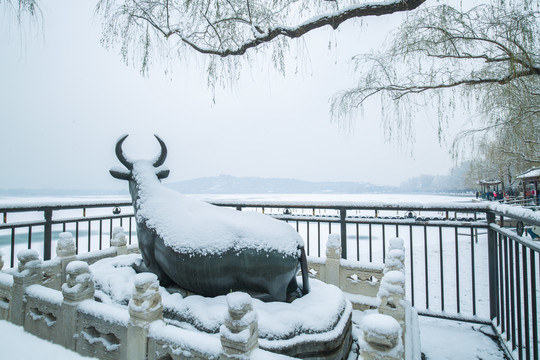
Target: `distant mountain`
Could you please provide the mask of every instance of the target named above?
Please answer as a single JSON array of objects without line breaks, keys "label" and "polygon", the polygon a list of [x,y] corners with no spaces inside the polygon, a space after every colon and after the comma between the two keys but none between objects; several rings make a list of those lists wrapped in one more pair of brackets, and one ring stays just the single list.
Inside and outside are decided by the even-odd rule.
[{"label": "distant mountain", "polygon": [[278,194],[307,193],[380,193],[396,191],[399,188],[381,186],[360,182],[314,182],[291,179],[275,178],[243,177],[237,177],[225,175],[214,177],[207,177],[169,183],[164,184],[168,187],[182,193],[199,194],[255,194],[274,193]]}]

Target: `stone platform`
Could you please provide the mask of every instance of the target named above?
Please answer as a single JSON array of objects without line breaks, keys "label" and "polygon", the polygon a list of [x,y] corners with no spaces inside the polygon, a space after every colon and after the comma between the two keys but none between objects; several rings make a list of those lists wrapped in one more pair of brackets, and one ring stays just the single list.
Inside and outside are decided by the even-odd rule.
[{"label": "stone platform", "polygon": [[[352,342],[352,304],[338,288],[318,280],[311,279],[311,293],[290,303],[278,302],[264,302],[253,298],[253,309],[258,318],[258,342],[261,349],[298,358],[317,360],[338,360],[347,358]],[[169,289],[161,288],[164,318],[167,323],[186,330],[212,335],[219,336],[220,328],[224,323],[227,310],[226,295],[210,298],[197,295],[188,295],[179,289]],[[120,278],[123,286],[129,289],[136,274],[129,266],[138,259],[137,255],[129,255],[129,258],[121,257],[102,260],[91,266],[96,286],[96,296],[104,302],[124,306],[126,301],[121,290],[115,284]]]}]

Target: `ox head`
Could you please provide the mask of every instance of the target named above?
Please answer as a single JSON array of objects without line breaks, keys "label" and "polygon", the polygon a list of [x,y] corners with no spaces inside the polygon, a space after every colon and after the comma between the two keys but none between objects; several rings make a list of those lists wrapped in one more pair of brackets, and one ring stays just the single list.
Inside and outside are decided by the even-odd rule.
[{"label": "ox head", "polygon": [[[126,169],[118,168],[119,167],[110,169],[110,174],[115,178],[128,181],[133,180],[132,172],[134,164],[131,160],[128,160],[124,154],[122,149],[122,145],[129,134],[126,134],[119,138],[116,144],[115,150],[118,160],[124,165]],[[161,151],[158,157],[154,160],[152,164],[155,169],[155,173],[158,179],[162,179],[168,177],[170,170],[160,166],[164,163],[167,156],[167,149],[165,143],[156,135],[154,135],[158,141],[161,147]]]}]

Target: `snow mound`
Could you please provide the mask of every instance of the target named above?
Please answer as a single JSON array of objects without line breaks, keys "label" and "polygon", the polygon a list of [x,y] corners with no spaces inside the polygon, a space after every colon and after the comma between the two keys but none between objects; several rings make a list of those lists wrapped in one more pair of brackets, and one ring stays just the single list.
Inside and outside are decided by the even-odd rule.
[{"label": "snow mound", "polygon": [[363,331],[368,334],[373,334],[380,335],[397,337],[401,331],[401,328],[398,322],[393,318],[387,315],[381,314],[370,314],[363,317],[362,327]]},{"label": "snow mound", "polygon": [[[311,292],[301,298],[295,300],[291,303],[277,302],[266,302],[256,299],[252,299],[252,305],[258,316],[259,335],[260,339],[275,340],[290,339],[300,334],[308,334],[323,333],[333,329],[344,313],[348,302],[342,292],[336,287],[311,278]],[[179,326],[190,328],[209,333],[218,333],[220,327],[224,322],[227,311],[227,296],[221,296],[210,298],[195,295],[187,297],[180,302],[174,302],[164,299],[164,307],[169,313],[171,317],[179,322]]]},{"label": "snow mound", "polygon": [[[341,290],[336,287],[311,278],[310,282],[311,288],[310,293],[289,303],[281,302],[265,302],[250,297],[246,294],[238,293],[219,296],[212,298],[195,295],[188,296],[184,298],[173,289],[167,289],[160,287],[165,318],[172,323],[184,329],[214,334],[219,333],[220,326],[225,323],[225,317],[228,312],[227,296],[233,308],[242,307],[250,298],[254,310],[258,317],[259,335],[261,339],[272,340],[291,339],[300,334],[322,334],[334,328],[343,317],[348,317],[347,313],[352,311],[350,304]],[[97,297],[104,303],[119,307],[126,308],[132,295],[135,282],[153,278],[153,274],[137,275],[131,265],[140,262],[141,258],[139,254],[131,254],[101,260],[90,266],[94,279]]]}]

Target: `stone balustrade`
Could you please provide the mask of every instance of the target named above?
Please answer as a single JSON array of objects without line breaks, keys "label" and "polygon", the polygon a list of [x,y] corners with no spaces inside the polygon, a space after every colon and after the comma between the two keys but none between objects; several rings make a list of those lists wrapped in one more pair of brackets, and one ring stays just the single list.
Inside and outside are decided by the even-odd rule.
[{"label": "stone balustrade", "polygon": [[309,276],[336,286],[346,293],[347,297],[352,303],[354,309],[363,311],[369,309],[374,309],[378,307],[380,302],[377,296],[384,273],[385,269],[385,265],[347,260],[341,258],[341,245],[340,236],[336,234],[330,234],[327,242],[326,253],[326,258],[308,257],[308,266]]},{"label": "stone balustrade", "polygon": [[[57,258],[44,262],[39,260],[37,252],[28,249],[18,253],[18,269],[0,273],[0,319],[5,319],[22,326],[29,332],[82,354],[103,359],[155,360],[170,359],[212,359],[289,358],[259,349],[257,313],[253,309],[251,296],[244,293],[232,293],[227,296],[228,311],[218,337],[190,331],[166,324],[163,319],[163,309],[157,278],[154,274],[143,273],[136,275],[132,297],[126,309],[94,301],[94,283],[88,265],[102,258],[134,252],[133,247],[127,247],[122,228],[115,228],[111,249],[77,256],[73,237],[68,233],[61,233],[56,251]],[[392,329],[391,334],[380,334],[380,327],[371,325],[373,321],[364,321],[362,325],[363,339],[360,351],[364,359],[379,359],[381,352],[389,355],[383,359],[403,359],[406,316],[404,261],[403,240],[392,239],[386,260],[387,265],[355,262],[341,259],[340,236],[332,235],[329,239],[325,259],[308,258],[310,276],[337,286],[347,293],[356,308],[366,308],[377,309],[385,324]],[[0,267],[3,260],[0,253]]]}]

